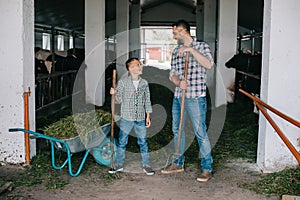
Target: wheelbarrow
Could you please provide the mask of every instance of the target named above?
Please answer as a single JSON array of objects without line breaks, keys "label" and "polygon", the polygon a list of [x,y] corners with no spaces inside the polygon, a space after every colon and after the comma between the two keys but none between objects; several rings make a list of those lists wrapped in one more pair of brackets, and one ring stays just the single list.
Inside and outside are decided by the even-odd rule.
[{"label": "wheelbarrow", "polygon": [[[68,163],[68,170],[70,175],[74,177],[79,175],[82,169],[88,155],[91,154],[94,158],[97,163],[103,165],[107,165],[107,166],[111,164],[112,156],[111,143],[110,138],[106,136],[110,132],[111,124],[109,123],[101,126],[97,129],[87,133],[85,137],[86,141],[88,142],[84,145],[79,135],[73,138],[67,139],[59,139],[52,137],[44,135],[44,134],[21,128],[13,128],[9,129],[9,132],[14,132],[21,131],[30,134],[30,138],[40,138],[44,139],[49,140],[51,145],[51,149],[52,165],[54,169],[59,170],[63,169]],[[76,172],[77,173],[73,173],[72,160],[72,154],[76,153],[85,151],[85,153],[79,166]],[[56,165],[55,156],[55,150],[61,150],[67,153],[67,157],[65,161],[64,161],[62,165]],[[115,139],[113,142],[115,148]]]}]

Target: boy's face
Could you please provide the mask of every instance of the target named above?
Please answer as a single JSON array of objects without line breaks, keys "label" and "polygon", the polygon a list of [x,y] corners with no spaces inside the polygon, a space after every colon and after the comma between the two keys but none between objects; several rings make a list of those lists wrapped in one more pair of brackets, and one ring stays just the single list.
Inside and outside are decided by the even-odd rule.
[{"label": "boy's face", "polygon": [[129,64],[128,69],[130,74],[133,75],[141,75],[142,73],[143,67],[140,61],[138,60],[134,60],[130,63]]}]

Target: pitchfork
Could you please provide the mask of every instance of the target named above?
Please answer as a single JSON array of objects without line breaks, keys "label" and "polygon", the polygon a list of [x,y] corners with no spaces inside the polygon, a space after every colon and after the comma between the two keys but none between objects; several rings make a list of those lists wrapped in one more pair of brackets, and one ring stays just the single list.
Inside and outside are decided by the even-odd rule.
[{"label": "pitchfork", "polygon": [[[114,121],[115,105],[115,94],[112,94],[111,101],[111,130],[110,145],[112,154],[111,155],[111,166],[113,169],[114,165],[114,155],[115,151],[114,146]],[[112,88],[116,89],[116,69],[113,70],[112,84]]]},{"label": "pitchfork", "polygon": [[[175,157],[179,157],[180,155],[179,151],[180,151],[181,142],[182,128],[183,119],[184,111],[185,99],[186,93],[186,89],[182,89],[181,109],[180,112],[180,119],[178,133],[176,149],[174,155],[173,153],[173,158]],[[189,61],[189,52],[186,52],[185,62],[184,73],[184,81],[187,81],[187,77]],[[168,166],[169,158],[168,159],[166,163],[165,168]]]}]

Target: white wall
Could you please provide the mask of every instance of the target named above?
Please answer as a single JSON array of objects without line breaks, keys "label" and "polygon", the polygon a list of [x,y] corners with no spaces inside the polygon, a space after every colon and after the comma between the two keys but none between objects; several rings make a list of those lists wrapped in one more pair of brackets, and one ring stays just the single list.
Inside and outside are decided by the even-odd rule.
[{"label": "white wall", "polygon": [[85,45],[85,61],[86,67],[85,72],[86,94],[86,102],[94,105],[101,106],[103,105],[105,97],[105,83],[104,85],[105,71],[105,0],[85,0],[85,38],[86,36]]},{"label": "white wall", "polygon": [[116,47],[116,61],[117,67],[116,65],[117,71],[117,75],[119,79],[122,75],[127,74],[127,71],[125,67],[125,63],[126,61],[129,57],[129,10],[130,6],[129,5],[129,1],[125,0],[120,0],[116,1],[116,42],[117,40]]},{"label": "white wall", "polygon": [[[299,36],[300,28],[299,24],[300,12],[300,2],[297,0],[288,0],[284,1],[265,1],[264,9],[263,50],[262,80],[261,89],[261,99],[268,104],[289,116],[299,121],[300,117],[300,92],[299,88],[300,82],[300,63],[299,59],[300,45],[300,40]],[[288,166],[298,166],[296,160],[262,114],[260,114],[260,120],[258,144],[258,158],[257,162],[261,169],[266,172],[273,171],[278,171]],[[271,116],[299,153],[300,148],[297,140],[300,136],[300,129],[269,112]]]},{"label": "white wall", "polygon": [[[8,129],[13,127],[24,128],[24,108],[23,93],[28,91],[29,86],[32,92],[29,98],[29,106],[30,129],[34,131],[35,129],[35,113],[34,60],[34,13],[33,0],[11,0],[9,1],[0,1],[0,18],[6,20],[0,20],[1,31],[0,32],[0,58],[1,62],[0,69],[0,73],[1,89],[2,95],[0,99],[0,161],[4,161],[10,163],[21,163],[25,162],[25,157],[24,134],[20,132],[9,133]],[[31,141],[31,156],[35,155],[35,141]]]},{"label": "white wall", "polygon": [[[205,0],[204,3],[203,10],[204,8],[203,18],[204,16],[204,24],[203,22],[204,27],[203,40],[207,42],[209,44],[214,57],[215,58],[216,35],[217,19],[216,20],[217,7],[217,0]],[[216,65],[213,69],[209,70],[207,70],[207,85],[210,95],[213,107],[214,105],[215,107],[216,90],[216,86],[215,82],[216,76]]]},{"label": "white wall", "polygon": [[232,101],[231,97],[228,93],[226,89],[235,81],[235,69],[228,69],[225,64],[236,52],[237,23],[238,5],[238,0],[219,0],[218,37],[218,45],[217,60],[216,83],[216,107],[227,103],[227,101]]}]

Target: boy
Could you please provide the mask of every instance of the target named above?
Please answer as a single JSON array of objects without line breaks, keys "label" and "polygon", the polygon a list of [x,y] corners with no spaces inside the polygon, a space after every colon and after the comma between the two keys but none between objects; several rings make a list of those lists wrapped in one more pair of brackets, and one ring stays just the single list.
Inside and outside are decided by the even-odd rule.
[{"label": "boy", "polygon": [[116,160],[114,167],[109,170],[109,173],[114,174],[114,173],[123,171],[123,167],[125,155],[126,146],[128,142],[128,138],[130,131],[134,128],[137,138],[137,142],[139,145],[142,158],[142,162],[143,170],[147,175],[153,175],[154,173],[153,169],[149,166],[149,158],[148,147],[146,139],[146,128],[150,127],[151,123],[150,114],[152,111],[148,82],[140,77],[142,73],[143,68],[141,63],[138,58],[131,58],[126,61],[126,67],[129,73],[129,75],[125,77],[118,81],[116,89],[112,88],[111,87],[110,94],[116,94],[116,101],[121,104],[121,111],[120,130],[119,137]]}]

